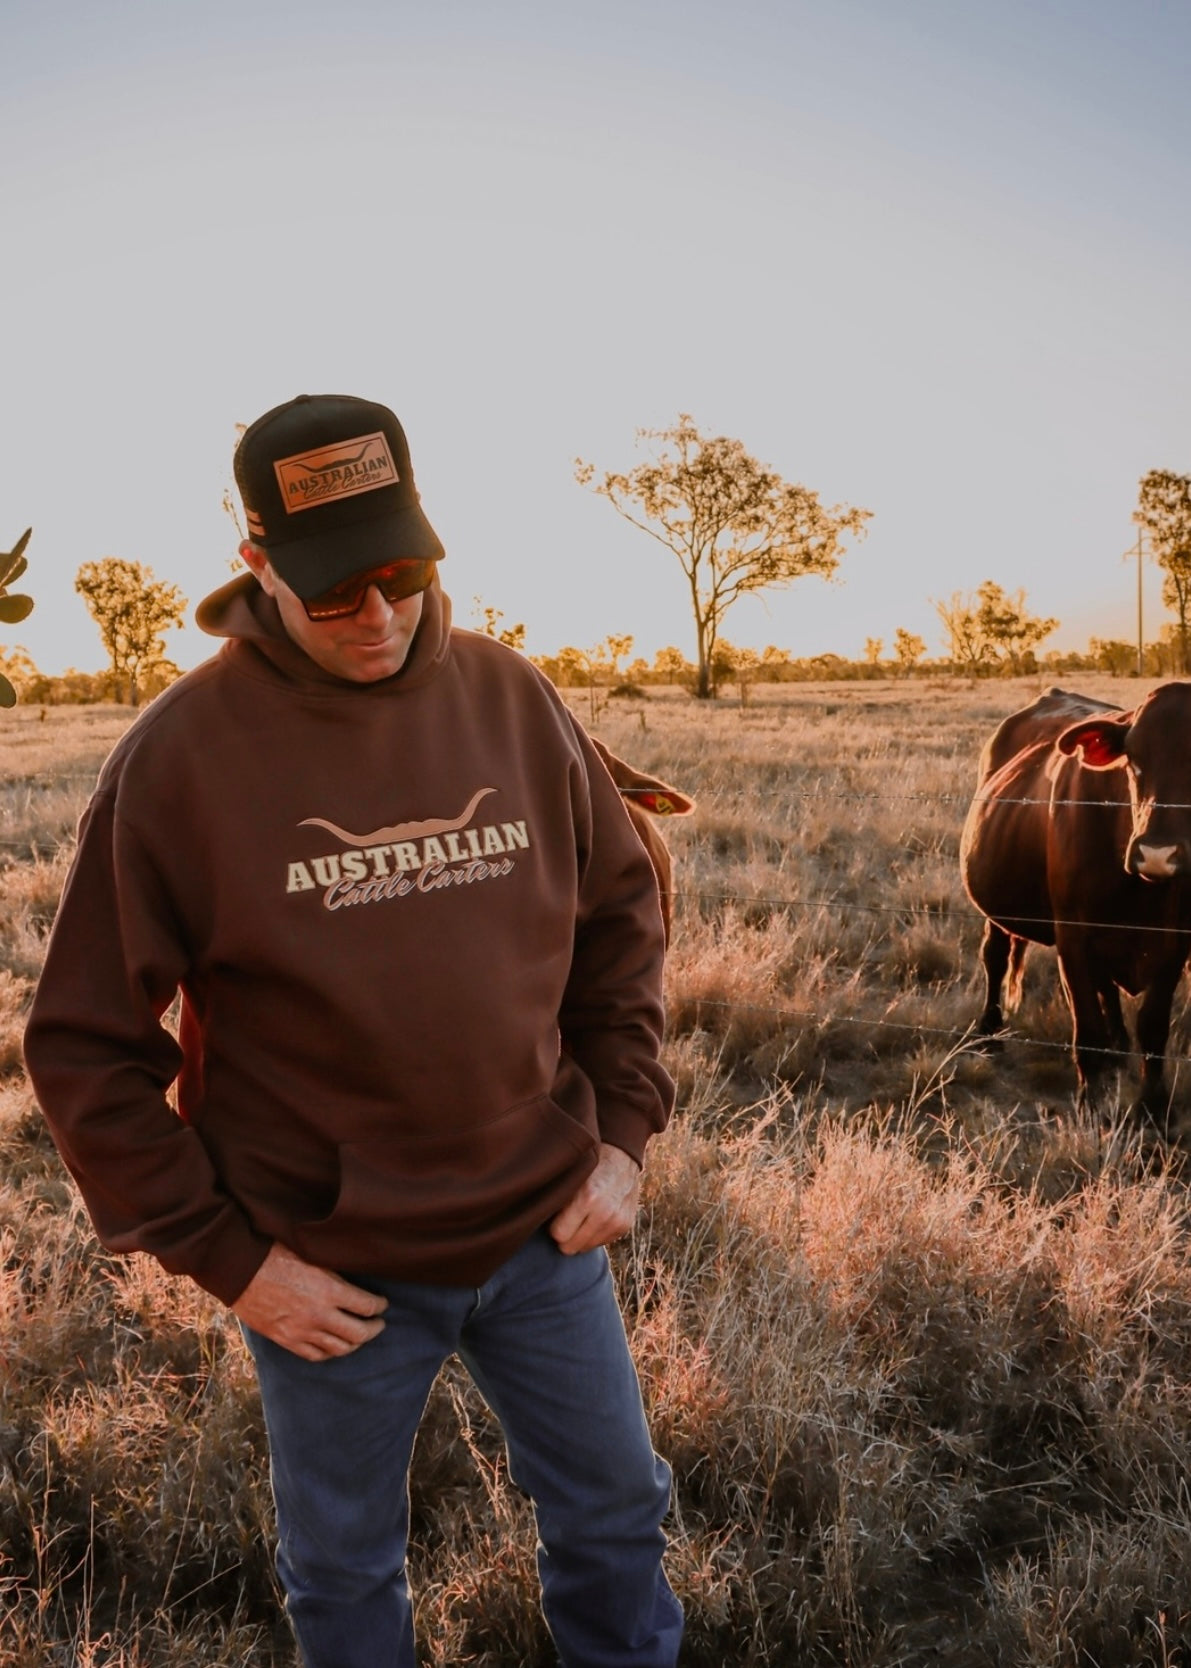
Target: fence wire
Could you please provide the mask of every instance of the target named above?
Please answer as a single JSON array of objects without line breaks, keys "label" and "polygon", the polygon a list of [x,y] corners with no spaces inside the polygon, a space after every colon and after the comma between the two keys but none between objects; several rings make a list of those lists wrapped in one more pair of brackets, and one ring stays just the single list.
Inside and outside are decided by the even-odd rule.
[{"label": "fence wire", "polygon": [[[720,790],[715,797],[719,809],[724,798],[738,798],[754,804],[757,800],[788,802],[793,801],[862,803],[937,804],[946,806],[996,803],[1021,806],[1124,809],[1130,806],[1126,800],[1022,797],[982,793],[978,787],[954,793],[866,791],[819,787],[812,789],[791,786],[766,790]],[[97,769],[94,773],[55,773],[35,772],[26,776],[15,774],[0,775],[0,793],[24,789],[51,792],[66,784],[79,783],[93,789],[100,774]],[[1158,810],[1191,811],[1191,802],[1169,801],[1147,801],[1148,808]]]},{"label": "fence wire", "polygon": [[[994,1044],[1005,1043],[1070,1055],[1072,1043],[1022,1036],[1006,1029],[990,1034],[981,1034],[971,1025],[962,1030],[917,1023],[839,1014],[827,1016],[808,1009],[752,1003],[729,1002],[719,999],[679,993],[670,1003],[671,1007],[694,1008],[697,1020],[699,1010],[705,1008],[762,1015],[769,1018],[802,1020],[824,1029],[840,1024],[866,1028],[907,1032],[916,1038],[929,1037],[948,1040],[954,1048],[967,1048],[977,1054]],[[1081,1053],[1118,1060],[1122,1058],[1121,1050],[1081,1045]],[[1147,1059],[1175,1066],[1186,1063],[1182,1056],[1146,1055]]]},{"label": "fence wire", "polygon": [[[987,918],[973,906],[974,915],[959,915],[950,903],[926,906],[887,904],[869,904],[839,899],[830,895],[808,898],[717,891],[711,892],[676,889],[669,894],[675,902],[696,901],[700,904],[725,905],[809,914],[833,911],[841,914],[887,916],[909,923],[920,921],[935,923],[954,918],[980,923]],[[1087,919],[1072,920],[1016,914],[1011,919],[1022,926],[1065,927],[1167,935],[1180,929],[1171,927]],[[51,861],[60,855],[73,856],[74,842],[49,843],[0,839],[0,846],[28,854],[30,861]]]},{"label": "fence wire", "polygon": [[[919,920],[935,923],[950,919],[979,923],[989,919],[972,904],[973,915],[961,915],[949,904],[936,906],[892,905],[873,905],[837,900],[827,897],[816,899],[775,898],[762,895],[679,891],[670,893],[675,900],[697,899],[702,902],[723,903],[808,913],[835,910],[845,914],[865,914],[890,915],[911,922]],[[1014,914],[1010,919],[1021,925],[1045,927],[1066,927],[1168,935],[1183,930],[1191,933],[1191,924],[1185,930],[1171,927],[1085,919],[1075,920]],[[1042,939],[1031,939],[1034,943],[1044,944]]]},{"label": "fence wire", "polygon": [[[955,1048],[987,1046],[990,1041],[1011,1039],[1015,1046],[1070,1054],[1072,1043],[1025,1037],[1002,1030],[995,1038],[978,1035],[972,1026],[963,1030],[888,1019],[839,1014],[829,1016],[796,1007],[724,1001],[679,992],[673,1005],[747,1013],[821,1026],[840,1024],[943,1040]],[[679,889],[670,894],[675,902],[795,912],[890,916],[904,922],[926,921],[936,924],[955,915],[949,902],[935,906],[857,903],[826,895],[814,898]],[[1051,808],[1055,806],[1119,810],[1130,808],[1121,801],[1021,798],[976,793],[892,793],[790,788],[762,793],[742,792],[740,797],[752,804],[760,797],[768,800],[878,804],[933,804],[946,806],[994,803]],[[71,773],[0,778],[0,795],[16,790],[51,792],[76,783],[93,789],[98,773]],[[1063,927],[1168,934],[1177,928],[1092,920],[1077,921],[1020,915],[1012,919],[1022,926]],[[0,849],[21,853],[28,861],[41,862],[74,855],[75,840],[48,841],[0,837]],[[1191,811],[1191,803],[1154,802],[1154,810]],[[1120,1059],[1119,1049],[1083,1048],[1082,1052]],[[1182,1063],[1180,1056],[1148,1056],[1174,1066]],[[972,926],[987,919],[973,905]]]}]

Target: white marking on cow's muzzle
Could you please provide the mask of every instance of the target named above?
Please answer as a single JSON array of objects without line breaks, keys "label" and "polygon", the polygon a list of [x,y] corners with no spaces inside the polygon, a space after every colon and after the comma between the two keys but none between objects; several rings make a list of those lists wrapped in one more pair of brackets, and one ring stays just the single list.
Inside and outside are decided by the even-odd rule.
[{"label": "white marking on cow's muzzle", "polygon": [[1136,848],[1134,867],[1136,874],[1148,879],[1162,879],[1173,878],[1181,872],[1180,865],[1175,861],[1179,849],[1177,845],[1161,846],[1149,846],[1139,843]]}]

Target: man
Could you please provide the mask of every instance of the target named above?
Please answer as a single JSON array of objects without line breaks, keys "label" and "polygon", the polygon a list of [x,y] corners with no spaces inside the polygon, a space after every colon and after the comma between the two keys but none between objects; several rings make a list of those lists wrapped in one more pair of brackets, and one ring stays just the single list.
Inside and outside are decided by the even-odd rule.
[{"label": "man", "polygon": [[[302,396],[268,412],[244,433],[234,465],[251,537],[240,549],[249,570],[203,602],[196,617],[225,647],[152,703],[110,756],[85,817],[26,1036],[26,1059],[40,1102],[106,1246],[149,1252],[232,1307],[256,1361],[267,1422],[286,1603],[308,1668],[413,1668],[414,1640],[404,1569],[409,1453],[428,1392],[444,1359],[457,1352],[503,1425],[513,1478],[535,1503],[544,1611],[564,1668],[661,1668],[676,1660],[682,1616],[661,1569],[670,1474],[652,1450],[603,1247],[632,1226],[644,1145],[666,1123],[674,1090],[659,1061],[662,932],[655,875],[596,751],[549,686],[521,656],[480,635],[453,631],[436,570],[444,551],[419,505],[403,428],[389,409],[351,397]],[[181,990],[177,1041],[160,1021]]]}]

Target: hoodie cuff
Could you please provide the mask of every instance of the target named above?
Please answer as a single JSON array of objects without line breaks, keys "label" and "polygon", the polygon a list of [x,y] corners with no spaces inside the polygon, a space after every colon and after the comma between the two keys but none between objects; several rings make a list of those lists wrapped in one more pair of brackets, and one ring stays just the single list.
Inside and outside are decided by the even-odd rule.
[{"label": "hoodie cuff", "polygon": [[621,1107],[600,1111],[598,1116],[599,1134],[601,1140],[626,1152],[641,1168],[644,1164],[644,1154],[648,1140],[658,1132],[646,1119],[632,1109]]},{"label": "hoodie cuff", "polygon": [[268,1237],[256,1233],[244,1218],[225,1227],[210,1248],[202,1263],[171,1271],[185,1274],[197,1284],[229,1307],[236,1302],[262,1265],[274,1242]]}]

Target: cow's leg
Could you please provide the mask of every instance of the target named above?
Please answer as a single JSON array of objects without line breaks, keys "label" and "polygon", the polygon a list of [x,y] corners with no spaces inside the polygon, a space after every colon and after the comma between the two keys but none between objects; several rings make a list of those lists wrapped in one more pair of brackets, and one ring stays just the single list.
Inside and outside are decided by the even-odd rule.
[{"label": "cow's leg", "polygon": [[1066,958],[1059,948],[1059,969],[1073,1021],[1073,1046],[1078,1082],[1078,1102],[1081,1107],[1095,1108],[1103,1099],[1104,1081],[1110,1069],[1120,1065],[1101,1002],[1098,984],[1081,957]]},{"label": "cow's leg", "polygon": [[1181,963],[1170,970],[1162,972],[1145,991],[1138,1009],[1136,1021],[1138,1044],[1142,1057],[1142,1083],[1132,1111],[1148,1119],[1160,1130],[1164,1132],[1168,1113],[1168,1098],[1164,1067],[1173,1001],[1182,971]]},{"label": "cow's leg", "polygon": [[1003,985],[1010,963],[1010,956],[1013,939],[1011,935],[990,919],[986,920],[980,952],[986,983],[986,1003],[976,1027],[979,1036],[992,1037],[1003,1029],[1004,1021],[1001,1003]]},{"label": "cow's leg", "polygon": [[1119,987],[1110,980],[1106,985],[1102,986],[1099,993],[1100,1005],[1108,1030],[1111,1046],[1124,1056],[1131,1051],[1130,1038],[1123,1014]]},{"label": "cow's leg", "polygon": [[1027,938],[1012,936],[1010,943],[1009,967],[1005,991],[1005,1005],[1011,1012],[1020,1005],[1024,984],[1024,973],[1026,958],[1031,945]]}]

